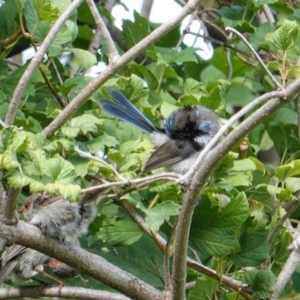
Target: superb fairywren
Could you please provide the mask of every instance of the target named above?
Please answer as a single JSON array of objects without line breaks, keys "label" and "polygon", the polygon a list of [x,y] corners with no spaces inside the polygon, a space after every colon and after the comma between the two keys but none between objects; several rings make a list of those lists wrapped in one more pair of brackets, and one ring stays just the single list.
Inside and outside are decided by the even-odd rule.
[{"label": "superb fairywren", "polygon": [[112,101],[107,99],[101,99],[99,102],[101,108],[108,113],[124,121],[128,122],[142,130],[150,134],[156,149],[151,155],[146,164],[144,171],[148,172],[156,168],[165,167],[167,171],[171,171],[182,174],[186,173],[195,161],[199,153],[213,137],[219,129],[219,124],[218,119],[214,112],[200,105],[186,106],[179,108],[170,114],[166,121],[164,128],[158,128],[132,104],[123,94],[116,90],[109,88],[108,91],[113,96],[116,101]]}]

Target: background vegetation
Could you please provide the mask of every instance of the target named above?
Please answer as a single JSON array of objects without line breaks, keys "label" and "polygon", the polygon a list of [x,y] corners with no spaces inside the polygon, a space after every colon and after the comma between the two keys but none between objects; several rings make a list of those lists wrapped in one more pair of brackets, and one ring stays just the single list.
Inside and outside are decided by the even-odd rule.
[{"label": "background vegetation", "polygon": [[[177,1],[183,7],[178,15],[168,12],[170,20],[163,24],[154,24],[148,21],[152,0],[142,13],[134,12],[134,21],[124,20],[122,30],[115,28],[111,11],[120,1],[64,0],[5,0],[0,8],[0,111],[1,127],[0,157],[1,179],[0,201],[2,213],[0,231],[2,247],[16,243],[37,249],[77,269],[81,275],[66,281],[66,286],[20,287],[29,283],[15,281],[0,289],[0,298],[47,297],[63,297],[75,299],[185,299],[299,299],[300,277],[297,267],[300,257],[298,246],[300,172],[298,112],[299,73],[299,28],[300,14],[299,3],[270,0],[225,2]],[[215,111],[222,121],[222,142],[205,150],[193,168],[183,176],[158,170],[150,174],[143,174],[143,167],[152,149],[150,138],[138,130],[103,113],[96,100],[109,97],[106,89],[110,85],[122,92],[158,126],[176,107],[191,104],[201,104]],[[61,243],[41,235],[38,229],[22,221],[14,222],[15,209],[21,206],[25,198],[36,192],[62,195],[71,201],[79,201],[84,196],[91,201],[98,199],[98,216],[91,225],[88,235],[81,239],[81,248]],[[212,58],[205,61],[197,54],[198,50],[183,43],[184,35],[204,36],[206,43],[212,42],[214,49]],[[189,15],[204,28],[201,34],[192,32],[188,24],[183,34],[179,31],[182,18]],[[14,56],[31,46],[35,47],[35,56],[23,65],[19,64]],[[98,62],[106,63],[106,67],[93,78],[85,73]]]}]

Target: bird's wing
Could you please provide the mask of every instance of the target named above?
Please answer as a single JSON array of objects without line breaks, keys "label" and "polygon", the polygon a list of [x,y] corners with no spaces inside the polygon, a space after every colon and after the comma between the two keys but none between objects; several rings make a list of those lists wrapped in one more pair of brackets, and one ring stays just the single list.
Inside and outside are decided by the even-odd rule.
[{"label": "bird's wing", "polygon": [[8,248],[4,253],[2,257],[2,267],[0,271],[0,285],[5,281],[13,269],[14,269],[18,262],[18,259],[14,259],[23,253],[24,253],[27,248],[23,246],[15,244]]},{"label": "bird's wing", "polygon": [[165,143],[153,152],[146,164],[145,169],[144,167],[144,172],[148,172],[155,169],[173,164],[183,160],[184,159],[189,157],[196,152],[190,141],[186,140],[182,140],[176,139],[178,140],[170,140]]},{"label": "bird's wing", "polygon": [[151,132],[158,130],[149,119],[145,116],[121,93],[113,89],[109,89],[109,93],[114,97],[117,102],[115,102],[105,99],[100,99],[99,104],[102,109],[108,113],[124,121],[128,122],[142,130],[148,133],[153,133]]},{"label": "bird's wing", "polygon": [[5,265],[1,268],[0,273],[0,285],[5,281],[11,272],[15,267],[18,262],[17,260],[13,260],[11,261],[10,261]]},{"label": "bird's wing", "polygon": [[13,244],[15,245],[10,246],[4,253],[2,257],[2,265],[4,265],[6,264],[13,259],[23,253],[24,253],[27,248],[23,246],[17,244]]}]

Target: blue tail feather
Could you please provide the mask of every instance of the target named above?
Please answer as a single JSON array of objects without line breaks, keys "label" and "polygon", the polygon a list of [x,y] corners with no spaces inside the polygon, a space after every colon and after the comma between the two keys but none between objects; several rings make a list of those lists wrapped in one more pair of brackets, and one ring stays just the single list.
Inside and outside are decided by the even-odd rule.
[{"label": "blue tail feather", "polygon": [[152,124],[152,122],[148,119],[139,111],[119,92],[115,90],[111,89],[109,91],[112,96],[118,101],[118,103],[105,99],[98,100],[102,109],[108,113],[124,121],[128,122],[142,130],[148,133],[152,133],[158,129]]}]

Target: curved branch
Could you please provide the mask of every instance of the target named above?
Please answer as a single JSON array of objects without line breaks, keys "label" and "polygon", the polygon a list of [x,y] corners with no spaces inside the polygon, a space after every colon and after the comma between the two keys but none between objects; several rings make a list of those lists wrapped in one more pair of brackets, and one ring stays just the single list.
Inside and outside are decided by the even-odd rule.
[{"label": "curved branch", "polygon": [[[174,250],[173,271],[173,282],[175,282],[173,293],[173,299],[183,299],[185,292],[186,266],[186,256],[188,244],[189,233],[194,207],[196,203],[198,195],[201,189],[205,184],[208,178],[218,163],[230,150],[233,145],[240,139],[251,131],[255,127],[277,110],[285,104],[293,99],[292,97],[298,92],[300,91],[300,80],[299,80],[287,86],[286,91],[278,91],[273,95],[281,98],[278,98],[274,98],[255,111],[251,116],[246,119],[238,126],[221,142],[213,149],[207,155],[196,172],[189,188],[185,194],[183,203],[179,217],[177,226]],[[287,100],[279,99],[282,98]]]},{"label": "curved branch", "polygon": [[113,75],[115,74],[127,64],[136,57],[147,48],[180,23],[186,16],[190,14],[195,10],[196,10],[201,2],[201,0],[190,0],[187,4],[181,11],[179,14],[157,28],[150,34],[116,60],[110,63],[106,69],[96,78],[89,83],[71,102],[60,114],[57,118],[46,127],[43,132],[48,138],[50,137],[82,106],[93,93]]},{"label": "curved branch", "polygon": [[12,97],[11,101],[6,117],[5,123],[8,125],[12,125],[14,121],[17,109],[19,105],[22,95],[32,76],[34,71],[42,61],[45,54],[48,49],[51,45],[57,34],[68,19],[84,0],[73,0],[69,6],[61,15],[51,29],[31,61],[22,76],[16,88]]},{"label": "curved branch", "polygon": [[94,290],[80,287],[69,286],[59,287],[45,287],[40,285],[38,286],[17,287],[5,288],[0,288],[0,299],[20,298],[31,297],[29,298],[50,297],[60,297],[76,299],[89,300],[131,300],[127,297],[119,294],[105,291]]},{"label": "curved branch", "polygon": [[283,88],[273,75],[269,70],[260,57],[251,45],[245,38],[242,34],[233,28],[229,27],[226,27],[225,30],[235,33],[245,44],[250,50],[260,64],[268,75],[272,81],[278,89],[282,89]]},{"label": "curved branch", "polygon": [[101,257],[87,251],[67,242],[60,243],[53,239],[44,236],[39,229],[34,226],[21,221],[14,227],[1,224],[0,227],[0,235],[7,234],[9,237],[9,242],[19,244],[37,250],[61,261],[67,264],[82,273],[84,273],[134,299],[141,300],[147,300],[151,299],[156,300],[161,300],[161,292],[144,282],[138,278],[110,263]]},{"label": "curved branch", "polygon": [[99,47],[99,42],[98,44],[98,48],[97,45],[97,40],[98,40],[100,36],[104,38],[106,42],[108,50],[109,50],[109,59],[113,61],[117,59],[119,56],[118,52],[116,48],[109,32],[106,26],[99,13],[96,5],[94,1],[92,0],[86,0],[86,2],[92,14],[96,24],[96,31],[94,35],[95,41],[93,38],[93,41],[92,46],[95,48],[90,50],[97,51]]}]

